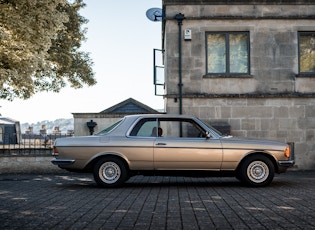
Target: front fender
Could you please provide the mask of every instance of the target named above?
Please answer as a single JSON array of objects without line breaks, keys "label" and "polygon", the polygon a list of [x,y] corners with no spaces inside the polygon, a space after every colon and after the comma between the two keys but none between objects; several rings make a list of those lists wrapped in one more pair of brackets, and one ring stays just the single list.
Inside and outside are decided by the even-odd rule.
[{"label": "front fender", "polygon": [[279,170],[279,169],[276,158],[272,153],[264,151],[251,151],[249,152],[243,156],[241,160],[239,161],[236,171],[238,171],[240,166],[241,166],[243,161],[247,158],[254,155],[261,155],[265,156],[270,159],[274,166],[276,172],[280,171]]}]

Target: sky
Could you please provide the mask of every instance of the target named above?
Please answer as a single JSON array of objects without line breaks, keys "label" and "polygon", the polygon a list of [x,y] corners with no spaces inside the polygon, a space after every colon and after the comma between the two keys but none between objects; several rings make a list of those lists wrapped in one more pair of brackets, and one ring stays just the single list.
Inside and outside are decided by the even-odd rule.
[{"label": "sky", "polygon": [[146,11],[151,8],[161,8],[161,0],[138,0],[134,1],[126,0],[85,0],[86,7],[80,11],[80,14],[90,21],[83,26],[87,28],[86,38],[88,39],[82,44],[81,50],[90,53],[90,57],[94,63],[92,67],[98,83],[94,86],[85,86],[81,89],[73,89],[69,87],[65,88],[58,93],[47,92],[39,93],[27,100],[16,99],[11,102],[4,100],[0,100],[0,112],[3,117],[8,117],[20,121],[20,123],[34,123],[39,121],[48,120],[52,121],[61,118],[73,118],[72,113],[97,113],[129,98],[133,98],[146,105],[154,109],[164,109],[163,97],[154,95],[153,74],[153,48],[161,49],[161,22],[153,22],[146,18]]}]

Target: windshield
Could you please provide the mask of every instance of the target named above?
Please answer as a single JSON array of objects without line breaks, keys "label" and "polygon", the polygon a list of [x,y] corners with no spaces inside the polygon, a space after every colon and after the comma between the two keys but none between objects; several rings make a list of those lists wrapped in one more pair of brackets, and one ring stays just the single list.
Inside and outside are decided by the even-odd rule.
[{"label": "windshield", "polygon": [[104,135],[108,133],[114,129],[116,127],[122,122],[122,119],[118,121],[105,129],[96,134],[97,135]]}]

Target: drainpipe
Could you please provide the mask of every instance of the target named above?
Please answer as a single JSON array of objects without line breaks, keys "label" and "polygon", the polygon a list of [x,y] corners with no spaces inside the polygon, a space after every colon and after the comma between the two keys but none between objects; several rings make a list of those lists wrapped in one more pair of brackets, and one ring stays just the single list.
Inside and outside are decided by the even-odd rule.
[{"label": "drainpipe", "polygon": [[182,85],[183,87],[182,80],[182,38],[182,32],[181,30],[182,22],[185,18],[184,14],[183,14],[180,13],[175,15],[175,19],[177,20],[178,24],[179,31],[178,34],[178,41],[179,57],[178,61],[179,73],[179,81],[178,85],[179,89],[179,114],[182,114]]}]

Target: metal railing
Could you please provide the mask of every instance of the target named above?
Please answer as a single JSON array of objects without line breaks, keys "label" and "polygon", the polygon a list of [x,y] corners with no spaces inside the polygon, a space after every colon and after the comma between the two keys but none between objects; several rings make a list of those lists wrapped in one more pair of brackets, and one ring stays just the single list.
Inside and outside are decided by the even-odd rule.
[{"label": "metal railing", "polygon": [[45,135],[29,134],[22,134],[20,138],[16,138],[16,135],[4,136],[3,135],[2,140],[11,140],[9,141],[0,141],[0,156],[20,156],[18,155],[25,156],[49,156],[51,155],[54,142],[57,138],[69,137],[72,135],[62,134],[49,134]]}]

